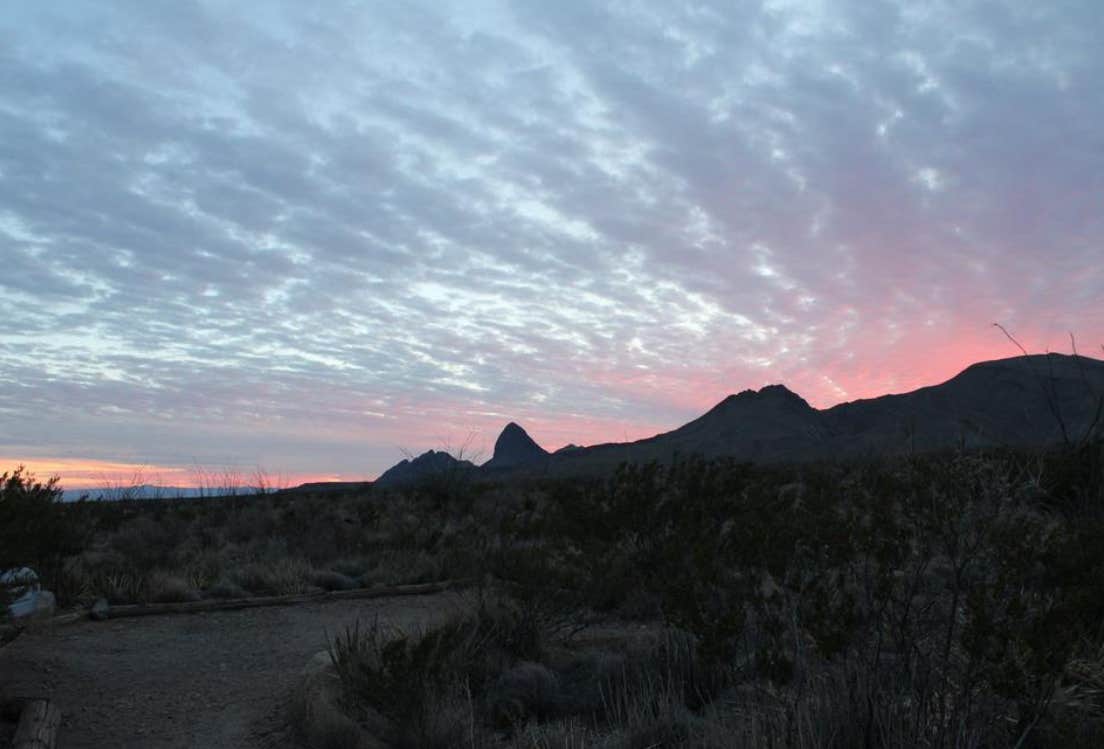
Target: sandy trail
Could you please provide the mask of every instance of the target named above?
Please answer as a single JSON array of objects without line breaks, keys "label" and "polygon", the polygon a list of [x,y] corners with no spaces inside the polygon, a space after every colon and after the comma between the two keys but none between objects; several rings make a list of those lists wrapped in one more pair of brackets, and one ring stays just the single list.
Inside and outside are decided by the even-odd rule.
[{"label": "sandy trail", "polygon": [[358,618],[367,622],[375,618],[403,627],[421,627],[463,606],[462,593],[442,593],[424,596],[312,603],[292,606],[79,623],[26,634],[0,651],[0,697],[52,698],[63,713],[58,749],[115,747],[140,749],[298,747],[287,721],[287,706],[299,674],[309,657],[325,647],[325,633],[333,634]]}]

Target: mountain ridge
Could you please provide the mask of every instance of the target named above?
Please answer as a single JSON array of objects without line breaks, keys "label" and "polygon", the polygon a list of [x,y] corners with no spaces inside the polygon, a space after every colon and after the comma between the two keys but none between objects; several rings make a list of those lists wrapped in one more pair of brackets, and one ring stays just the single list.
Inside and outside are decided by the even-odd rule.
[{"label": "mountain ridge", "polygon": [[1104,404],[1104,361],[1089,357],[1059,354],[1042,354],[975,362],[947,380],[910,391],[854,400],[818,410],[783,384],[771,384],[756,390],[747,389],[728,395],[702,415],[674,429],[631,442],[575,446],[550,453],[536,443],[517,423],[510,422],[496,440],[495,456],[476,472],[488,477],[567,476],[604,473],[622,462],[670,461],[681,455],[697,454],[762,462],[783,462],[869,456],[955,447],[1038,446],[1077,438],[1087,429],[1101,427],[1099,414]]}]

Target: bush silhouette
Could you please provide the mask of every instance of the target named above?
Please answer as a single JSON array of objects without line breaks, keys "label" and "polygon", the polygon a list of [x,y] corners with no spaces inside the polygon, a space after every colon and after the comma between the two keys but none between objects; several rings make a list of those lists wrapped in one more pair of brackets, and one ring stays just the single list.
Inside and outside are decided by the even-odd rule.
[{"label": "bush silhouette", "polygon": [[[0,570],[26,566],[36,569],[47,588],[56,586],[64,557],[80,552],[85,546],[85,535],[75,517],[80,507],[66,507],[61,503],[62,491],[57,477],[53,477],[44,482],[38,480],[21,465],[14,470],[0,474]],[[0,597],[5,594],[0,588]]]}]

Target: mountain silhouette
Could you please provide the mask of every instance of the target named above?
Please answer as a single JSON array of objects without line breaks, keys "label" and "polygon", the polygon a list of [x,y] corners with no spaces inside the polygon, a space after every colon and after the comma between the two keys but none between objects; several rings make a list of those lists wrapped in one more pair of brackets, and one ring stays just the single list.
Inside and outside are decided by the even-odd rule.
[{"label": "mountain silhouette", "polygon": [[928,451],[958,445],[968,447],[995,446],[1030,447],[1080,439],[1097,422],[1104,395],[1104,362],[1089,357],[1047,354],[1012,358],[974,364],[947,382],[907,393],[843,403],[822,412],[825,424],[833,435],[833,447],[845,454],[868,454],[895,448],[917,451]]},{"label": "mountain silhouette", "polygon": [[1029,447],[1078,440],[1092,427],[1104,430],[1104,361],[1080,356],[1045,354],[976,363],[946,382],[907,393],[854,401],[819,411],[781,384],[728,396],[702,416],[674,430],[635,442],[603,444],[552,454],[547,471],[550,475],[592,474],[607,471],[622,462],[666,461],[693,454],[762,462],[779,462],[886,455],[951,448],[996,446]]},{"label": "mountain silhouette", "polygon": [[[487,477],[596,475],[610,471],[623,462],[668,461],[693,454],[773,463],[823,459],[869,457],[961,447],[1032,447],[1079,440],[1092,430],[1104,434],[1104,361],[1082,356],[1043,354],[976,363],[946,382],[905,393],[854,401],[819,410],[781,384],[729,395],[703,415],[673,430],[634,442],[565,447],[550,454],[535,443],[518,424],[509,423],[496,441],[493,458],[478,471]],[[452,457],[431,451],[412,462],[404,461],[381,476],[378,484],[422,469],[414,465],[429,455]],[[442,462],[445,457],[433,457],[426,462]]]},{"label": "mountain silhouette", "polygon": [[525,430],[514,422],[510,422],[502,431],[496,441],[492,458],[481,467],[485,469],[509,469],[532,464],[543,461],[548,458],[549,453],[539,446],[528,434]]},{"label": "mountain silhouette", "polygon": [[458,460],[447,452],[430,450],[412,459],[405,459],[381,474],[373,485],[380,487],[394,487],[407,486],[449,474],[450,472],[475,470],[475,465],[466,460]]}]

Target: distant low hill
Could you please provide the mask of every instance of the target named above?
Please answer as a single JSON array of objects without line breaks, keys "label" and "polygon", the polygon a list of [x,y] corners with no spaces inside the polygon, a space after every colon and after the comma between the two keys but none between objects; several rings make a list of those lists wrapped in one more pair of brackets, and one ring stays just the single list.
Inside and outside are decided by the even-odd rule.
[{"label": "distant low hill", "polygon": [[[62,497],[63,501],[76,501],[83,498],[95,500],[167,499],[178,498],[192,498],[212,495],[211,490],[203,490],[192,487],[164,486],[148,484],[64,490]],[[238,492],[245,495],[254,491],[243,489]]]},{"label": "distant low hill", "polygon": [[[494,457],[481,467],[463,466],[486,478],[591,475],[610,471],[622,462],[671,461],[675,456],[696,454],[761,462],[788,462],[842,457],[847,458],[930,451],[958,446],[967,447],[1001,446],[1030,447],[1077,440],[1093,429],[1104,429],[1104,362],[1088,357],[1045,353],[974,364],[947,382],[906,393],[854,401],[819,410],[781,384],[728,396],[702,416],[674,430],[633,442],[566,448],[548,454],[517,424],[509,423],[496,442]],[[380,477],[378,484],[395,486],[416,481],[421,474],[453,467],[447,454],[431,451],[412,461],[403,461]]]},{"label": "distant low hill", "polygon": [[383,488],[393,488],[408,485],[458,472],[476,471],[476,466],[468,460],[458,460],[445,451],[430,450],[414,458],[403,460],[380,475],[373,485]]}]

